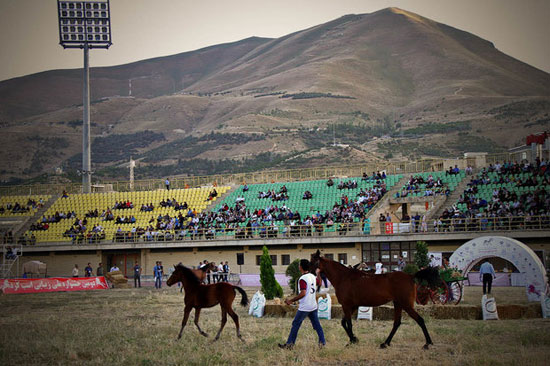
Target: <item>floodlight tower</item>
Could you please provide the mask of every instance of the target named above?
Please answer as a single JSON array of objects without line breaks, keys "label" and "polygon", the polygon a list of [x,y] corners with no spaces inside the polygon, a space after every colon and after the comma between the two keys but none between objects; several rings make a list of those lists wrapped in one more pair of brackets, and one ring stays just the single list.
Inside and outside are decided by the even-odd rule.
[{"label": "floodlight tower", "polygon": [[83,193],[91,193],[91,155],[90,132],[90,101],[89,78],[89,49],[96,48],[103,48],[107,49],[112,45],[111,38],[110,9],[109,0],[79,1],[66,1],[58,0],[58,10],[60,45],[64,48],[76,48],[83,49],[84,53],[83,84],[83,152],[82,173]]}]

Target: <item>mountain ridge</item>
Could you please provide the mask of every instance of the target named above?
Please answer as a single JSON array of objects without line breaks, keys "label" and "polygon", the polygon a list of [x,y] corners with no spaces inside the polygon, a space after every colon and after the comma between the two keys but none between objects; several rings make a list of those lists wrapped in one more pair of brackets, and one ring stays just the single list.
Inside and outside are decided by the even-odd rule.
[{"label": "mountain ridge", "polygon": [[[92,97],[92,134],[101,141],[112,136],[164,136],[132,151],[144,160],[142,170],[153,176],[166,173],[162,167],[173,167],[174,172],[203,174],[215,172],[196,170],[196,161],[229,161],[226,166],[238,170],[247,168],[239,162],[246,160],[260,169],[283,168],[300,155],[304,165],[324,164],[338,155],[342,163],[390,159],[405,159],[435,156],[452,156],[473,148],[501,151],[521,142],[520,136],[549,127],[550,75],[500,52],[491,42],[466,32],[398,8],[387,8],[368,14],[352,14],[274,39],[255,37],[181,53],[110,67],[92,68],[90,73]],[[5,133],[0,139],[7,162],[0,162],[0,179],[27,178],[61,167],[67,172],[76,171],[80,128],[77,122],[82,119],[81,69],[48,71],[0,82],[0,117]],[[212,133],[241,134],[243,145],[216,135],[212,140],[190,140],[201,153],[191,159],[176,150],[172,155],[159,155],[157,147],[191,136],[199,137]],[[104,177],[124,175],[123,162],[117,154],[117,160],[99,159],[96,170],[105,170]],[[45,135],[59,136],[65,142],[54,152],[46,149],[39,138],[42,127]],[[460,131],[435,134],[444,124],[462,123]],[[261,153],[270,153],[274,165],[250,162]],[[412,139],[409,130],[429,132]],[[349,148],[342,149],[331,145],[337,139]],[[397,144],[392,154],[387,147],[389,142]],[[14,146],[24,146],[23,152],[13,153]],[[248,140],[251,135],[262,135],[262,140]],[[382,136],[392,136],[385,142],[378,141]],[[211,147],[207,152],[201,146],[206,143]],[[151,130],[152,135],[136,134]],[[506,111],[492,115],[493,110]],[[506,134],[512,128],[516,133]]]}]

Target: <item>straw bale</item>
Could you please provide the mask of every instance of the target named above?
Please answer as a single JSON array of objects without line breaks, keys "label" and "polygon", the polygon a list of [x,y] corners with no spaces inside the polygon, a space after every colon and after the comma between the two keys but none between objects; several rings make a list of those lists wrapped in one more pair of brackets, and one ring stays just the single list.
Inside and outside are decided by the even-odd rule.
[{"label": "straw bale", "polygon": [[520,305],[508,305],[498,306],[497,304],[497,312],[500,319],[518,319],[522,318],[524,311],[524,307]]},{"label": "straw bale", "polygon": [[467,306],[439,305],[437,306],[432,306],[429,313],[433,318],[438,319],[466,319],[471,320],[482,319],[482,314],[480,306]]},{"label": "straw bale", "polygon": [[[451,319],[482,320],[482,314],[481,306],[465,305],[427,305],[425,306],[415,306],[416,311],[423,317],[429,316],[435,319]],[[501,305],[497,307],[498,313],[500,319],[542,318],[542,312],[540,304],[535,303],[527,305]],[[292,306],[272,304],[267,304],[265,310],[266,315],[286,317],[293,317],[297,309],[296,305]],[[393,320],[394,312],[393,306],[386,306],[373,307],[373,320],[385,320],[389,321]],[[342,306],[332,304],[331,317],[335,319],[342,318],[343,314]],[[354,320],[357,316],[357,310],[351,315]],[[403,318],[410,317],[404,311],[402,314]]]}]

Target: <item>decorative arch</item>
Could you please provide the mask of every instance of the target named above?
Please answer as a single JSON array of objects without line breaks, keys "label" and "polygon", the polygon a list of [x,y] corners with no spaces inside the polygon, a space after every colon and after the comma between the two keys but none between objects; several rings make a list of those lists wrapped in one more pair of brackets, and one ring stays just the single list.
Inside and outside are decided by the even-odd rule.
[{"label": "decorative arch", "polygon": [[526,293],[529,301],[540,301],[541,294],[544,294],[546,282],[546,271],[543,264],[534,251],[524,244],[517,240],[508,237],[492,236],[486,236],[473,239],[460,246],[451,256],[449,260],[451,266],[456,267],[465,275],[478,263],[485,258],[494,257],[502,258],[510,262],[525,276],[526,286]]}]

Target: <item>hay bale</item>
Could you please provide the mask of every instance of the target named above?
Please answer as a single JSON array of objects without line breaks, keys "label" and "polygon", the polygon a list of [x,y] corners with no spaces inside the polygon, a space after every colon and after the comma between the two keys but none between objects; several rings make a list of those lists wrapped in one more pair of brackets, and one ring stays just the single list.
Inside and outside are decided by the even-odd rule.
[{"label": "hay bale", "polygon": [[534,303],[523,306],[523,309],[522,318],[542,318],[542,308],[540,304],[541,303]]},{"label": "hay bale", "polygon": [[297,310],[296,306],[287,305],[267,304],[266,303],[264,310],[264,314],[269,316],[282,317],[294,317]]},{"label": "hay bale", "polygon": [[520,305],[497,305],[497,312],[500,319],[518,319],[522,318],[524,311],[524,307]]},{"label": "hay bale", "polygon": [[482,312],[480,306],[466,306],[439,305],[437,306],[432,306],[429,313],[433,318],[438,319],[464,319],[471,320],[482,319]]}]

